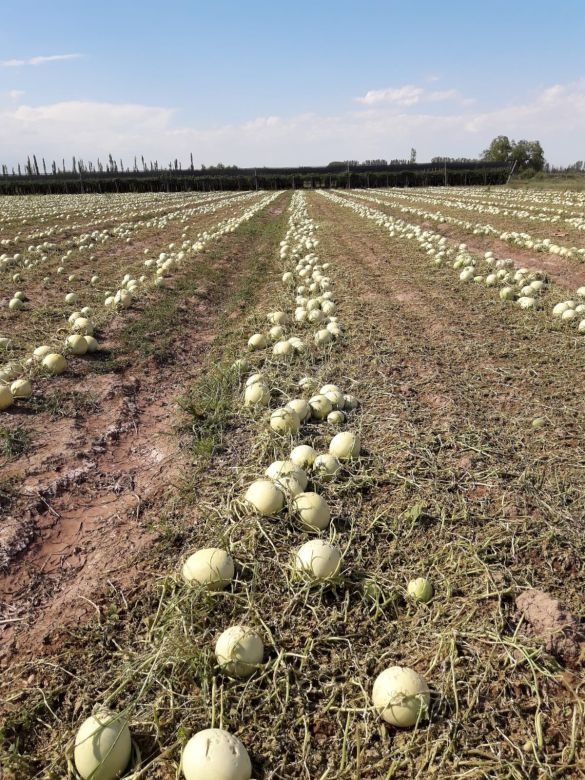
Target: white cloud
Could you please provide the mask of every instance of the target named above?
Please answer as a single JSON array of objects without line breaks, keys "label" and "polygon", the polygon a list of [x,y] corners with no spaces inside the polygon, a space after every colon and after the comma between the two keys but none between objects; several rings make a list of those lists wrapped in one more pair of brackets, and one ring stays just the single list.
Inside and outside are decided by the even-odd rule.
[{"label": "white cloud", "polygon": [[373,105],[383,103],[394,103],[401,106],[408,106],[413,105],[419,102],[424,93],[423,89],[414,85],[406,85],[396,88],[389,88],[378,90],[369,90],[364,96],[356,98],[357,102],[367,105]]},{"label": "white cloud", "polygon": [[1,61],[0,64],[4,67],[36,66],[50,62],[71,60],[80,58],[82,55],[78,53],[71,53],[69,54],[65,54],[41,56],[36,56],[25,59],[12,59]]},{"label": "white cloud", "polygon": [[434,102],[453,101],[464,102],[460,93],[454,89],[431,91],[419,86],[410,84],[399,87],[376,90],[370,90],[363,96],[356,98],[356,102],[370,106],[383,104],[388,105],[394,104],[394,105],[407,107],[416,105],[422,102]]},{"label": "white cloud", "polygon": [[6,93],[9,98],[15,100],[21,97],[25,94],[25,92],[21,90],[13,89],[14,90],[10,90]]},{"label": "white cloud", "polygon": [[427,99],[432,102],[436,102],[454,100],[460,99],[460,95],[458,91],[454,89],[447,90],[435,91],[429,93],[426,96]]},{"label": "white cloud", "polygon": [[[0,161],[11,165],[34,153],[49,159],[69,159],[73,155],[86,159],[106,158],[109,153],[131,164],[134,155],[166,162],[177,157],[186,163],[192,150],[197,163],[225,162],[241,165],[289,165],[326,163],[334,159],[405,158],[413,145],[417,150],[419,161],[438,155],[459,156],[477,156],[495,135],[506,134],[513,138],[539,139],[543,144],[547,158],[555,164],[571,163],[585,155],[580,141],[585,135],[585,79],[569,84],[551,85],[523,102],[482,110],[460,103],[450,103],[452,90],[427,94],[425,108],[415,104],[371,103],[337,114],[302,113],[290,116],[259,116],[239,124],[226,124],[215,127],[194,127],[178,122],[176,112],[166,107],[79,101],[69,101],[41,106],[21,105],[0,109]],[[434,113],[441,100],[441,113]],[[399,100],[409,100],[406,91]]]}]

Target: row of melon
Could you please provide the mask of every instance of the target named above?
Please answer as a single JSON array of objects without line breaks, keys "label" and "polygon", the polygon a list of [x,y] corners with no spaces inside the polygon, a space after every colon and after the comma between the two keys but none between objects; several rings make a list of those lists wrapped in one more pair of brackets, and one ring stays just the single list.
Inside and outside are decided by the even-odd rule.
[{"label": "row of melon", "polygon": [[[490,225],[471,222],[438,212],[430,212],[424,209],[399,205],[398,207],[403,214],[414,214],[422,218],[426,221],[430,220],[440,223],[446,223],[460,227],[474,235],[489,236],[516,246],[538,252],[549,253],[565,257],[575,258],[581,260],[585,259],[585,248],[579,247],[568,247],[557,244],[551,239],[538,239],[525,232],[511,231],[502,231]],[[354,197],[362,198],[388,206],[388,202],[372,195],[364,195],[353,193]]]},{"label": "row of melon", "polygon": [[[513,260],[496,260],[492,252],[486,252],[483,257],[487,265],[492,266],[484,275],[475,267],[480,258],[467,251],[466,244],[459,244],[459,252],[452,266],[456,269],[462,269],[459,277],[461,281],[473,281],[477,283],[484,283],[489,287],[501,286],[499,294],[502,301],[516,301],[522,309],[532,309],[536,307],[538,298],[546,289],[547,280],[544,273],[523,268],[516,268]],[[455,253],[453,248],[449,249],[449,241],[440,234],[417,229],[416,238],[430,255],[434,255],[434,261],[438,266]],[[585,304],[574,300],[565,300],[553,306],[552,314],[566,322],[578,322],[578,331],[585,334]],[[576,290],[576,298],[585,298],[585,285]],[[546,248],[551,243],[546,238],[542,243]],[[553,244],[551,251],[555,254],[556,248]],[[585,250],[578,250],[580,254],[585,255]],[[433,246],[433,242],[437,245],[437,249]],[[406,226],[410,231],[412,226]]]},{"label": "row of melon", "polygon": [[[461,244],[455,249],[446,248],[446,239],[442,236],[438,242],[440,246],[438,251],[430,240],[421,241],[421,245],[434,259],[435,265],[441,265],[456,253],[453,269],[460,270],[459,280],[464,281],[471,281],[484,284],[489,287],[500,287],[499,296],[502,301],[515,301],[523,310],[536,308],[538,299],[548,290],[547,279],[543,273],[522,267],[517,269],[512,259],[496,259],[493,252],[489,251],[484,254],[483,261],[488,267],[487,272],[481,273],[477,266],[482,260],[469,252],[465,244]],[[578,322],[578,331],[585,334],[585,301],[581,303],[577,300],[568,300],[553,305],[552,315],[566,322]],[[576,298],[585,299],[585,285],[576,291]]]},{"label": "row of melon", "polygon": [[[266,469],[265,478],[256,480],[249,485],[244,496],[244,504],[260,516],[273,516],[279,513],[288,502],[290,511],[305,531],[321,532],[327,528],[332,517],[327,504],[319,494],[306,490],[308,479],[307,471],[312,468],[313,474],[331,479],[338,473],[342,462],[358,457],[360,450],[360,438],[349,430],[332,437],[327,454],[320,455],[308,444],[294,446],[287,460],[274,462]],[[373,703],[384,719],[397,726],[408,726],[417,723],[429,703],[429,691],[425,681],[414,670],[391,666],[377,677],[373,689]],[[337,577],[342,561],[342,553],[338,546],[315,538],[305,543],[293,553],[291,563],[294,572],[311,583],[325,582]],[[225,550],[213,548],[196,552],[186,561],[183,573],[186,578],[204,584],[211,580],[214,586],[225,586],[233,576],[234,562]],[[293,414],[299,408],[321,420],[333,405],[354,407],[358,404],[353,396],[345,396],[336,385],[325,385],[311,400],[293,399],[287,405]],[[233,626],[226,630],[229,637],[234,636],[245,640],[237,659],[243,674],[251,673],[262,658],[263,648],[261,637],[249,627]],[[423,577],[409,584],[409,593],[421,602],[432,598],[432,586]],[[224,644],[227,640],[225,631],[219,638],[216,647],[216,656],[221,667],[220,657],[225,657]],[[251,769],[246,761],[246,773],[224,775],[230,780],[249,779]],[[263,380],[258,373],[248,378],[248,388]],[[311,389],[311,381],[305,377],[300,382],[301,389]],[[297,431],[276,430],[287,439]],[[238,369],[245,367],[240,359],[237,364]],[[299,247],[307,246],[302,240]]]},{"label": "row of melon", "polygon": [[[93,337],[94,325],[90,319],[91,313],[90,307],[84,307],[79,311],[73,312],[68,319],[72,332],[59,350],[47,345],[42,345],[34,349],[31,356],[21,361],[12,361],[0,367],[0,412],[12,406],[15,400],[23,400],[31,397],[33,393],[31,379],[38,375],[58,376],[64,373],[68,367],[67,356],[79,356],[98,350],[98,341]],[[231,217],[220,222],[203,239],[200,235],[193,244],[193,252],[200,252],[208,242],[236,229],[242,223],[247,221],[259,210],[265,207],[276,197],[272,194],[264,197],[237,217]],[[113,295],[107,291],[103,307],[118,310],[127,309],[140,291],[138,281],[129,274],[125,274],[118,290]],[[160,287],[164,276],[174,269],[180,267],[186,256],[184,252],[161,252],[157,261],[157,271],[153,284]],[[10,350],[12,341],[9,336],[0,338],[0,349]],[[71,305],[77,303],[77,295],[69,292],[65,297],[65,303]],[[24,294],[19,293],[18,300],[24,299]],[[142,277],[140,281],[146,282],[146,277]]]},{"label": "row of melon", "polygon": [[[48,261],[51,254],[64,250],[66,246],[70,247],[62,255],[59,273],[65,273],[64,266],[72,261],[75,262],[75,253],[84,254],[114,239],[131,243],[134,234],[144,228],[163,230],[171,220],[178,219],[185,223],[192,215],[211,213],[223,206],[226,195],[214,202],[187,208],[183,205],[170,211],[166,205],[157,210],[161,214],[149,219],[142,218],[131,222],[123,220],[116,225],[71,236],[72,231],[83,226],[68,224],[66,220],[62,223],[55,224],[49,230],[35,234],[34,238],[52,238],[57,233],[67,230],[67,237],[58,244],[46,240],[41,243],[24,248],[12,255],[4,253],[0,256],[0,270],[9,270],[15,266],[25,271],[30,270]],[[235,202],[252,197],[251,193],[232,195],[229,199]],[[13,240],[5,239],[4,246],[15,245],[22,242],[22,237],[18,234]],[[20,272],[13,275],[13,281],[20,281]],[[112,214],[108,214],[107,222],[112,222]],[[91,256],[89,261],[95,261],[95,256]],[[135,216],[140,214],[134,212]]]},{"label": "row of melon", "polygon": [[[86,306],[82,311],[73,313],[69,318],[69,324],[72,332],[66,337],[63,347],[63,352],[56,352],[52,347],[45,345],[35,348],[31,357],[27,358],[22,362],[14,361],[9,362],[0,367],[0,411],[7,409],[17,400],[25,400],[31,398],[33,394],[33,386],[31,380],[40,375],[51,376],[57,376],[65,372],[68,366],[66,355],[81,355],[98,350],[99,346],[97,340],[93,335],[94,327],[90,318],[91,310]],[[9,349],[10,343],[7,338],[1,346],[5,349]]]},{"label": "row of melon", "polygon": [[[291,452],[290,459],[271,464],[266,471],[265,478],[256,480],[248,487],[244,496],[244,503],[259,515],[270,516],[279,513],[287,503],[305,530],[321,531],[328,527],[331,514],[325,501],[317,493],[305,491],[309,478],[304,470],[313,467],[330,479],[340,470],[340,460],[358,456],[360,447],[359,436],[345,431],[332,439],[328,453],[320,456],[308,445],[300,445]],[[288,287],[296,274],[301,281],[311,275],[313,282],[311,310],[323,312],[323,306],[330,306],[328,317],[333,317],[334,305],[330,288],[330,279],[324,276],[314,253],[307,253],[319,244],[314,236],[315,226],[307,217],[305,197],[300,193],[293,195],[288,231],[280,247],[281,260],[296,261],[295,272],[285,271],[282,280]],[[340,412],[347,402],[348,408],[356,408],[357,400],[352,396],[346,396],[334,385],[322,386],[320,392],[309,399],[293,398],[283,407],[273,410],[269,419],[270,428],[285,439],[297,436],[302,425],[312,419],[319,421],[331,418],[332,412]],[[262,373],[254,372],[245,380],[244,405],[259,407],[269,406],[271,396],[269,383]],[[303,353],[305,348],[302,339],[293,335],[288,342],[283,340],[284,329],[293,324],[290,316],[283,310],[268,313],[268,321],[273,325],[272,336],[280,339],[275,344],[285,344],[297,338],[303,346],[297,353]],[[342,558],[338,548],[318,546],[322,553],[328,549],[319,571],[333,574]],[[267,338],[262,334],[255,334],[248,343],[248,349],[258,352],[269,347],[270,331]],[[299,381],[299,389],[305,393],[312,389],[312,379],[305,377]],[[299,567],[304,558],[300,551],[293,557]],[[315,546],[315,539],[303,550],[305,554]],[[306,573],[315,577],[315,572],[309,567]],[[241,359],[237,367],[242,369]],[[313,337],[315,344],[320,343]]]},{"label": "row of melon", "polygon": [[[145,226],[163,230],[171,218],[180,216],[184,220],[193,213],[214,211],[222,206],[222,201],[214,204],[187,210],[183,209],[163,215],[155,224],[141,220],[130,224],[124,223],[116,227],[68,239],[67,243],[73,243],[73,248],[68,249],[60,258],[60,263],[55,272],[60,276],[67,274],[68,283],[86,284],[76,268],[77,260],[77,251],[83,269],[87,264],[82,255],[113,238],[130,244],[134,233]],[[12,263],[18,263],[22,269],[12,275],[12,282],[19,283],[23,278],[22,271],[29,271],[49,259],[47,252],[61,248],[53,243],[45,242],[43,244],[29,247],[27,252],[17,253],[11,258],[5,255],[0,258],[0,270]],[[13,294],[8,305],[11,310],[19,310],[24,308],[25,295],[21,291]],[[124,308],[123,296],[119,292],[113,294],[106,292],[106,306],[118,306]],[[65,302],[74,305],[77,301],[77,293],[70,291],[65,294]],[[99,276],[93,272],[89,282],[94,287],[99,281]],[[51,276],[44,276],[43,283],[46,288],[51,282]],[[96,255],[91,255],[88,260],[95,265],[98,261]],[[231,200],[241,199],[242,195],[232,196]],[[142,276],[140,282],[145,283],[146,277]],[[134,285],[138,284],[137,280],[133,279]]]},{"label": "row of melon", "polygon": [[[372,220],[389,231],[391,237],[402,237],[417,241],[428,254],[432,256],[436,265],[440,265],[454,258],[453,268],[460,271],[459,277],[460,281],[482,283],[489,287],[500,287],[499,292],[500,299],[504,301],[515,301],[522,309],[533,309],[537,307],[538,298],[548,289],[547,277],[541,272],[523,268],[516,268],[513,259],[495,259],[493,252],[485,252],[483,260],[488,267],[483,273],[477,266],[482,260],[467,250],[467,244],[456,245],[441,234],[398,220],[381,212],[353,201],[328,192],[320,193],[337,203],[351,208],[362,216]],[[557,304],[552,310],[553,316],[560,317],[563,321],[578,323],[578,331],[585,334],[585,303],[569,300]],[[579,287],[575,296],[585,298],[585,287]]]},{"label": "row of melon", "polygon": [[[326,502],[316,493],[306,491],[309,469],[330,479],[338,473],[341,461],[359,456],[360,438],[353,432],[345,431],[332,438],[328,453],[321,456],[307,443],[294,446],[288,459],[270,464],[264,477],[249,485],[244,496],[244,503],[248,510],[264,517],[280,512],[287,500],[304,530],[321,531],[330,523],[330,512]],[[131,744],[129,728],[123,716],[101,711],[83,723],[76,737],[75,762],[79,775],[97,780],[109,780],[125,770],[130,758]],[[182,753],[181,768],[186,780],[250,780],[252,773],[251,761],[243,744],[233,735],[221,729],[206,729],[199,732],[187,742]],[[429,704],[429,692],[425,680],[412,670],[392,666],[377,677],[373,689],[373,703],[384,719],[395,725],[406,726],[416,724]],[[249,626],[233,625],[220,633],[215,646],[216,661],[223,672],[232,677],[249,677],[263,661],[264,644],[259,633]],[[205,548],[192,553],[183,564],[183,575],[186,581],[205,589],[214,590],[227,588],[235,575],[235,563],[228,551],[218,548]],[[336,576],[341,564],[342,554],[337,546],[317,538],[306,542],[292,556],[292,566],[297,575],[311,582],[329,581]],[[306,403],[317,419],[323,420],[323,409],[334,404],[354,409],[357,404],[353,396],[345,395],[335,385],[326,385]],[[297,241],[292,244],[291,255],[311,242],[310,233],[301,217],[306,212],[305,197],[299,194],[293,198],[291,220],[296,228],[290,232]],[[423,600],[430,598],[427,583],[408,589]],[[250,371],[243,358],[235,366],[240,371]],[[300,388],[305,391],[311,389],[310,379],[303,378]]]},{"label": "row of melon", "polygon": [[[114,223],[130,222],[135,218],[143,219],[146,214],[154,215],[164,212],[177,205],[183,208],[193,201],[196,203],[222,197],[226,193],[139,193],[123,194],[94,195],[84,198],[77,195],[51,195],[39,197],[24,197],[14,196],[0,199],[0,231],[4,234],[13,232],[12,237],[0,239],[0,246],[7,248],[28,242],[51,237],[66,229],[68,233],[83,232],[103,222]],[[90,223],[71,222],[71,219],[91,219]],[[33,231],[25,234],[25,226]],[[42,228],[42,224],[49,224],[48,228]]]},{"label": "row of melon", "polygon": [[[547,290],[547,280],[543,273],[530,270],[526,268],[516,268],[512,259],[496,259],[492,251],[486,252],[482,259],[468,251],[466,244],[460,244],[456,247],[446,249],[443,243],[438,251],[434,248],[432,240],[420,241],[422,247],[433,258],[436,265],[440,265],[455,254],[455,261],[451,264],[454,269],[460,271],[459,280],[465,282],[471,281],[492,288],[500,287],[499,294],[500,299],[504,301],[516,301],[519,306],[524,309],[536,308],[537,299]],[[485,270],[479,267],[482,263],[488,266]]]},{"label": "row of melon", "polygon": [[[533,209],[524,203],[499,203],[481,201],[470,199],[468,191],[451,188],[442,191],[441,196],[437,198],[438,188],[434,187],[430,190],[425,188],[417,188],[415,195],[401,189],[383,190],[376,189],[372,191],[377,195],[395,200],[423,203],[455,209],[476,212],[482,214],[511,217],[524,221],[540,222],[551,225],[564,221],[572,227],[579,229],[585,229],[585,219],[582,213],[568,216],[561,210],[544,210],[540,208]],[[542,243],[553,244],[552,239],[545,239]],[[579,251],[574,246],[572,250]]]},{"label": "row of melon", "polygon": [[489,206],[506,207],[532,212],[547,213],[557,216],[571,216],[582,217],[585,212],[585,198],[582,193],[575,191],[547,191],[511,190],[505,187],[496,188],[492,187],[487,189],[482,186],[471,186],[457,187],[449,186],[445,187],[421,188],[422,192],[444,195],[450,198],[454,196],[463,199],[468,202],[481,202]]},{"label": "row of melon", "polygon": [[[128,724],[124,716],[100,708],[80,726],[75,739],[74,761],[77,772],[83,779],[112,780],[123,772],[130,760],[132,747]],[[246,750],[237,738],[220,729],[205,729],[190,740],[185,747],[181,762],[183,773],[190,780],[218,780],[222,778],[251,777],[251,764]],[[226,674],[236,677],[249,677],[261,662],[264,652],[264,645],[261,638],[254,630],[244,626],[231,626],[219,636],[215,649],[217,661]],[[191,554],[184,563],[182,571],[184,579],[191,584],[212,591],[226,588],[235,576],[234,560],[226,551],[218,548],[203,548]],[[273,496],[261,498],[261,483],[249,487],[247,493],[247,506],[252,509],[254,498],[260,503],[263,513],[278,509]],[[248,369],[242,359],[237,366],[238,370]],[[275,493],[284,500],[284,494],[274,487]],[[271,481],[269,487],[277,484]]]},{"label": "row of melon", "polygon": [[[75,770],[83,780],[113,780],[121,775],[128,765],[133,750],[128,723],[124,717],[103,707],[98,707],[93,715],[84,721],[75,736],[74,759]],[[185,777],[218,780],[235,765],[236,769],[250,759],[238,739],[219,729],[207,729],[191,739],[185,749],[182,760]],[[187,581],[212,589],[225,586],[233,575],[233,561],[222,551],[201,550],[188,559],[183,568],[183,573]],[[227,631],[220,637],[216,650],[219,658],[226,661],[241,646],[248,649],[249,653],[258,653],[258,641],[253,637],[249,637],[236,630]],[[198,251],[214,238],[227,232],[220,227],[198,238]],[[232,218],[228,221],[228,229],[234,229],[253,215],[248,209],[239,220]],[[247,666],[235,662],[227,669],[240,676],[246,674]],[[278,194],[265,197],[253,207],[254,212],[268,205]],[[159,260],[166,264],[167,258],[166,253],[161,253]]]},{"label": "row of melon", "polygon": [[[133,295],[138,293],[139,284],[150,284],[151,280],[144,275],[136,279],[130,274],[126,274],[118,290],[112,293],[105,291],[104,309],[124,309],[131,305]],[[80,253],[93,248],[98,242],[102,243],[111,237],[116,236],[116,230],[121,230],[123,226],[116,228],[81,236],[77,248]],[[22,268],[29,270],[33,268],[42,260],[48,260],[46,255],[38,255],[39,251],[55,248],[55,245],[46,242],[42,245],[29,247],[29,252],[38,252],[33,258],[18,254],[13,257],[22,262]],[[16,312],[25,308],[26,294],[22,291],[16,291],[8,304],[9,309]],[[173,263],[173,257],[158,268],[152,283],[156,286],[162,286],[162,279],[168,272]],[[69,249],[60,259],[61,264],[56,271],[58,277],[66,273],[66,265],[71,262],[75,263],[74,249]],[[74,354],[79,355],[85,352],[83,340],[76,340],[80,343],[67,345],[68,350]],[[71,291],[64,295],[65,305],[77,305],[78,294]],[[175,212],[185,220],[187,214],[195,211],[199,212],[205,207]],[[99,276],[93,272],[89,284],[94,287],[99,283]],[[78,273],[70,273],[67,278],[69,283],[75,283],[78,279]],[[145,224],[142,220],[132,225],[134,231]],[[11,403],[8,393],[3,391],[5,405]],[[59,372],[66,369],[62,360],[57,362]],[[12,278],[16,282],[21,280],[21,272],[14,274]],[[51,283],[51,279],[48,275],[43,281],[45,287]],[[87,351],[91,351],[96,345],[89,342]],[[213,211],[221,206],[221,202],[213,205]],[[96,257],[92,254],[89,261],[96,263]],[[2,342],[10,342],[9,337],[3,337]],[[179,260],[184,257],[184,253],[179,253]],[[166,223],[157,224],[161,228]],[[147,261],[146,265],[155,261]],[[52,372],[52,367],[46,367]]]}]

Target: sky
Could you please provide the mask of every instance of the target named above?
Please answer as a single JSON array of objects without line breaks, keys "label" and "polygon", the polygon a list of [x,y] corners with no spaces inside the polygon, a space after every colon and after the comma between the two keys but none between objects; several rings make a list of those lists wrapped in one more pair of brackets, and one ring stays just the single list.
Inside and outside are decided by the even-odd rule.
[{"label": "sky", "polygon": [[34,153],[38,159],[106,159],[109,153],[130,165],[134,157],[188,163],[191,152],[196,166],[223,163],[243,166],[312,165],[347,159],[407,159],[413,146],[421,163],[434,156],[477,157],[495,135],[541,140],[548,162],[563,166],[585,158],[585,0],[297,0],[0,0],[0,162],[12,166]]}]

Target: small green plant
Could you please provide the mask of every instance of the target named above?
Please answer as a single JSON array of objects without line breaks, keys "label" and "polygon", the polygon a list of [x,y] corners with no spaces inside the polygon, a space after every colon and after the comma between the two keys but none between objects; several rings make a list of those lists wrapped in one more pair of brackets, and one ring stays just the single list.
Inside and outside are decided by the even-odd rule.
[{"label": "small green plant", "polygon": [[14,429],[9,429],[5,427],[0,427],[0,451],[3,456],[10,459],[17,458],[29,451],[31,444],[31,436],[29,431],[20,426]]},{"label": "small green plant", "polygon": [[193,442],[192,449],[195,456],[206,459],[212,456],[222,445],[224,432],[230,422],[233,412],[233,404],[234,390],[237,379],[237,375],[235,371],[218,368],[213,372],[206,376],[184,397],[180,401],[181,408],[186,413],[189,427],[193,435]]}]

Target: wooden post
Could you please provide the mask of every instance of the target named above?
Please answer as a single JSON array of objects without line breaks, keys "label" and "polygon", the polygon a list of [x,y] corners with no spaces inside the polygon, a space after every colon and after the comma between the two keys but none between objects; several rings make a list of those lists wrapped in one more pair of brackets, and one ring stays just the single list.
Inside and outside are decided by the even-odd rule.
[{"label": "wooden post", "polygon": [[516,167],[517,162],[515,159],[513,166],[507,179],[506,184],[510,184],[509,183]]}]

